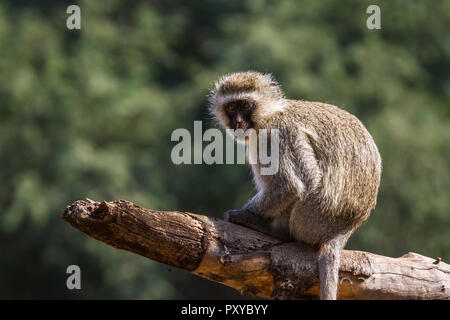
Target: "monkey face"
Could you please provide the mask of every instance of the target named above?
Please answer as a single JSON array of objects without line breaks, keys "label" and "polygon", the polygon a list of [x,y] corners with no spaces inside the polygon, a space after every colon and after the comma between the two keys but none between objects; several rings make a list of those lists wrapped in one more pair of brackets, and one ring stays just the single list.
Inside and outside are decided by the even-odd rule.
[{"label": "monkey face", "polygon": [[245,131],[248,129],[253,128],[254,124],[252,120],[252,116],[255,106],[254,102],[247,100],[237,100],[227,103],[224,107],[225,111],[228,117],[229,128],[234,130],[241,129]]}]

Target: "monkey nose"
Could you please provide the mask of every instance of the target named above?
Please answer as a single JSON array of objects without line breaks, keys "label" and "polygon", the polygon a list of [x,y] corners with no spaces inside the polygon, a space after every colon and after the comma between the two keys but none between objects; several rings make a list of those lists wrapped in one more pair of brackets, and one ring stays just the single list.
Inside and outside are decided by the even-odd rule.
[{"label": "monkey nose", "polygon": [[245,122],[238,121],[240,122],[236,122],[235,125],[235,130],[240,129],[241,129],[245,131],[246,130],[246,126]]}]

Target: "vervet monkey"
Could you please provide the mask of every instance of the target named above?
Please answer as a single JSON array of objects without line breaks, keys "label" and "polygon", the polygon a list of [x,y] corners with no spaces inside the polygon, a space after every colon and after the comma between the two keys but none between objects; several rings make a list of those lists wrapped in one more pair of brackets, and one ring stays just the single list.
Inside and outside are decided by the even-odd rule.
[{"label": "vervet monkey", "polygon": [[260,175],[260,163],[252,164],[253,175],[258,192],[242,209],[228,211],[225,215],[226,220],[283,238],[308,243],[317,249],[321,299],[337,299],[338,274],[341,252],[353,231],[368,219],[371,210],[375,207],[382,169],[381,158],[372,137],[362,123],[353,115],[335,106],[323,103],[286,99],[278,83],[271,75],[249,71],[229,74],[224,76],[217,81],[209,97],[211,111],[224,128],[246,130],[277,129],[279,133],[279,169],[274,175]]}]

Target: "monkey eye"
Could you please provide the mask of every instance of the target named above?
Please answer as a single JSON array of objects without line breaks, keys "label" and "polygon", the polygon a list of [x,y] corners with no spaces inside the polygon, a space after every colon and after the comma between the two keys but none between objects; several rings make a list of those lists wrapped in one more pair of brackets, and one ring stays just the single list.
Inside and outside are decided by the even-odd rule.
[{"label": "monkey eye", "polygon": [[251,109],[251,105],[247,102],[246,102],[242,105],[242,109],[246,111],[249,111],[247,110]]},{"label": "monkey eye", "polygon": [[226,109],[227,111],[231,112],[235,111],[236,107],[237,106],[233,103],[228,105],[227,104]]}]

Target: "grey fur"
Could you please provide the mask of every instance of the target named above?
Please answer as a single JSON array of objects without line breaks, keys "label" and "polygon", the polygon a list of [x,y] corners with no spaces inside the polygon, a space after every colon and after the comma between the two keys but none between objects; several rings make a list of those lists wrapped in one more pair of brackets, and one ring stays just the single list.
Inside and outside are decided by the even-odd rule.
[{"label": "grey fur", "polygon": [[265,176],[259,175],[259,164],[253,165],[254,178],[258,192],[242,209],[229,211],[226,217],[231,221],[253,227],[248,221],[254,215],[265,219],[268,232],[276,234],[285,234],[295,240],[310,244],[318,248],[318,263],[321,286],[320,299],[336,299],[340,256],[343,247],[354,230],[368,219],[371,210],[375,207],[382,169],[379,152],[371,136],[361,122],[351,114],[335,106],[324,103],[285,99],[280,88],[271,75],[254,72],[239,72],[222,77],[216,84],[210,96],[211,110],[223,126],[227,128],[228,120],[222,105],[235,99],[250,99],[257,105],[251,119],[255,122],[255,129],[279,129],[280,142],[280,156],[279,171],[274,175]]}]

